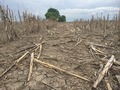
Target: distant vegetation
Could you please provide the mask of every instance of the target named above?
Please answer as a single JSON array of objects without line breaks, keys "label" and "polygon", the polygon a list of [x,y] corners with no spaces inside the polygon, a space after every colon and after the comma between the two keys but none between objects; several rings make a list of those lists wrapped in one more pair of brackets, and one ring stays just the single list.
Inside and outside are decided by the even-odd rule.
[{"label": "distant vegetation", "polygon": [[66,20],[66,16],[64,15],[60,16],[60,14],[58,10],[54,8],[49,8],[45,15],[46,19],[49,19],[61,22],[65,22]]},{"label": "distant vegetation", "polygon": [[66,17],[67,16],[63,15],[59,17],[58,21],[61,22],[65,22],[66,21]]},{"label": "distant vegetation", "polygon": [[[41,19],[39,16],[36,16],[31,13],[29,13],[26,11],[20,12],[22,11],[18,11],[18,12],[17,16],[8,6],[6,7],[2,7],[2,5],[0,5],[0,43],[4,43],[13,41],[21,38],[21,35],[28,35],[32,33],[40,32],[42,33],[46,31],[47,32],[48,30],[52,30],[53,28],[57,28],[58,23],[59,24],[58,22],[65,22],[66,21],[66,17],[64,15],[60,15],[59,11],[56,9],[52,8],[48,9],[47,13],[45,14],[46,18],[46,19]],[[76,31],[79,27],[80,30],[89,30],[85,32],[91,32],[93,30],[103,30],[103,36],[106,37],[107,37],[108,34],[107,33],[108,30],[112,32],[113,31],[119,34],[120,36],[120,23],[119,25],[120,19],[120,11],[119,14],[114,16],[113,20],[110,20],[109,18],[109,14],[106,18],[105,16],[98,18],[94,18],[94,16],[92,16],[91,20],[83,20],[81,19],[74,22],[73,21],[74,28]],[[59,21],[57,22],[53,22],[55,21],[49,20],[45,20],[47,19],[51,19],[55,20]],[[66,28],[65,30],[70,30],[70,28]],[[69,26],[69,23],[68,24]]]}]

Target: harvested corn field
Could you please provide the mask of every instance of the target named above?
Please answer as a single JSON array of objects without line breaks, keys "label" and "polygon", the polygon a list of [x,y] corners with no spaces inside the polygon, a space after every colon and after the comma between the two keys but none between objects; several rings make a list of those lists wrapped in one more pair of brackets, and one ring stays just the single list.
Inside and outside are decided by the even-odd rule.
[{"label": "harvested corn field", "polygon": [[93,89],[100,90],[119,90],[120,86],[120,25],[120,17],[114,20],[98,19],[97,20],[85,21],[67,22],[61,23],[53,21],[46,21],[34,18],[29,18],[29,17],[20,22],[16,22],[8,18],[6,19],[4,23],[0,22],[0,80],[0,90],[89,90]]}]

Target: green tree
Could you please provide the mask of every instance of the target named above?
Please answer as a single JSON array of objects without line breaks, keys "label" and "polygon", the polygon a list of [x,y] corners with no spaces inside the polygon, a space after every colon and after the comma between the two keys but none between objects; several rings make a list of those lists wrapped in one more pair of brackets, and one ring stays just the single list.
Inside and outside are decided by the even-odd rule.
[{"label": "green tree", "polygon": [[49,8],[46,14],[45,15],[46,19],[59,20],[57,19],[61,16],[60,15],[58,10],[53,8]]},{"label": "green tree", "polygon": [[59,17],[58,21],[61,22],[66,22],[66,17],[67,16],[63,15]]}]

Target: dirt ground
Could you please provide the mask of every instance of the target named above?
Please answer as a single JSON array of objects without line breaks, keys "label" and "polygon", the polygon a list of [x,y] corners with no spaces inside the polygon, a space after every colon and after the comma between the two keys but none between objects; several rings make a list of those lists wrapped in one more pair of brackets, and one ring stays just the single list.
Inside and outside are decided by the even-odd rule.
[{"label": "dirt ground", "polygon": [[[38,32],[32,34],[22,35],[21,34],[20,39],[16,39],[15,41],[8,43],[4,44],[0,44],[0,74],[3,72],[13,64],[15,60],[22,56],[25,52],[30,50],[32,48],[28,48],[34,45],[34,43],[40,43],[43,41],[45,42],[42,48],[42,52],[40,58],[42,61],[56,66],[67,71],[71,72],[86,78],[90,80],[90,82],[81,79],[62,72],[58,70],[49,68],[37,63],[34,63],[33,68],[33,70],[31,78],[29,82],[27,82],[28,72],[29,74],[30,55],[28,55],[22,61],[3,76],[0,79],[0,90],[91,90],[93,85],[97,78],[99,74],[99,71],[101,67],[101,65],[105,66],[106,62],[103,62],[102,59],[108,59],[112,56],[110,55],[115,55],[116,61],[120,61],[120,40],[117,32],[112,33],[108,29],[107,33],[108,35],[107,37],[103,37],[103,30],[82,30],[78,28],[74,28],[74,24],[72,23],[68,23],[60,24],[60,23],[54,28],[52,28],[48,30],[42,30]],[[113,67],[109,70],[107,75],[106,76],[108,79],[113,90],[119,90],[120,86],[116,77],[116,75],[120,75],[120,66],[113,65]],[[104,45],[108,47],[103,47],[95,46],[95,49],[96,48],[103,52],[104,53],[97,53],[93,51],[91,51],[90,46],[90,42],[95,44]],[[104,78],[99,85],[98,85],[96,90],[107,90],[107,86]],[[41,36],[42,40],[40,41]]]}]

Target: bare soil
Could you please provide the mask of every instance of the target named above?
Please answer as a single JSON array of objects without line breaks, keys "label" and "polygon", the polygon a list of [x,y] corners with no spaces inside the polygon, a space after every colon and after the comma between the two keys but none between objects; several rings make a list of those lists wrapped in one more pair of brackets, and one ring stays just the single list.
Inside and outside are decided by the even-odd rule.
[{"label": "bare soil", "polygon": [[[85,81],[83,80],[64,73],[54,69],[49,68],[37,63],[34,63],[32,76],[29,82],[27,82],[28,73],[29,71],[30,57],[29,55],[17,65],[8,72],[4,76],[0,78],[0,90],[91,90],[94,83],[98,76],[101,65],[101,63],[104,67],[106,63],[101,60],[102,58],[108,59],[112,56],[110,55],[115,55],[116,60],[120,62],[120,38],[117,32],[115,30],[113,34],[113,32],[109,30],[107,30],[107,36],[103,38],[103,31],[105,30],[82,30],[78,28],[74,28],[74,24],[72,23],[58,23],[56,27],[51,28],[47,30],[42,30],[38,32],[33,33],[24,35],[21,35],[20,38],[12,42],[4,44],[0,44],[0,74],[3,72],[13,64],[15,60],[22,56],[25,52],[30,50],[32,48],[28,48],[34,45],[34,43],[41,43],[40,39],[42,36],[42,41],[46,41],[43,45],[42,52],[40,59],[41,60],[48,63],[56,66],[70,72],[75,73],[78,75],[82,76],[90,80],[90,82]],[[113,67],[111,68],[106,76],[108,79],[110,83],[113,90],[119,90],[120,86],[116,77],[114,76],[119,75],[120,75],[120,66],[113,65]],[[100,47],[96,46],[94,47],[105,53],[101,54],[96,54],[93,50],[92,52],[90,51],[89,42],[90,42],[101,45],[105,45],[111,48]],[[104,79],[103,79],[101,83],[98,86],[96,90],[107,90],[107,86]]]}]

